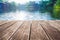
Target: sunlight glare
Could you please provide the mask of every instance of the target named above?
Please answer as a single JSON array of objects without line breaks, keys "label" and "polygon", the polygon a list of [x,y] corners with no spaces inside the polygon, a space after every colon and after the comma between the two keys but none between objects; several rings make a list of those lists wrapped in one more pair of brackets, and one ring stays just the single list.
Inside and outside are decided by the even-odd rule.
[{"label": "sunlight glare", "polygon": [[22,10],[19,14],[19,12],[16,12],[16,14],[14,16],[16,20],[25,20],[25,17],[28,15],[24,12]]},{"label": "sunlight glare", "polygon": [[7,2],[12,2],[12,1],[17,3],[24,4],[30,1],[28,0],[10,0]]}]

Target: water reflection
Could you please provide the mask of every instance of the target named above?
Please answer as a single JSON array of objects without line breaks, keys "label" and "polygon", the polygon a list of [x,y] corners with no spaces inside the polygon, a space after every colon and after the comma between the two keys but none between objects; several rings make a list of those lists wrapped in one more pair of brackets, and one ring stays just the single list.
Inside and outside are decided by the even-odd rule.
[{"label": "water reflection", "polygon": [[34,12],[22,11],[15,11],[17,12],[13,12],[0,14],[0,20],[49,20],[53,19],[50,14],[50,13],[45,12],[47,13],[41,13],[38,11]]}]

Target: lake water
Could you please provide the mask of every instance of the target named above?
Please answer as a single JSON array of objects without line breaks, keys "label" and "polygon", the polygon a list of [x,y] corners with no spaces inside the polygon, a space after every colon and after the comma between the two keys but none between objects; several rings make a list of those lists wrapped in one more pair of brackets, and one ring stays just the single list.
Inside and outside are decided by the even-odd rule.
[{"label": "lake water", "polygon": [[45,12],[47,13],[41,13],[38,11],[34,12],[22,11],[16,11],[16,12],[4,13],[0,14],[0,20],[49,20],[53,19],[50,14],[51,13]]}]

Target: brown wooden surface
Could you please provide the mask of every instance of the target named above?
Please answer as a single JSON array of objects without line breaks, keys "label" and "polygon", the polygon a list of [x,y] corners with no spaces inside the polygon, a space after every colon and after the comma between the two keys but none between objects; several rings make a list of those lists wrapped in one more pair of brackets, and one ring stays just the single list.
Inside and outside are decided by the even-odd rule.
[{"label": "brown wooden surface", "polygon": [[60,40],[60,20],[47,20],[43,21],[45,20],[42,20],[38,21],[0,21],[0,40]]}]

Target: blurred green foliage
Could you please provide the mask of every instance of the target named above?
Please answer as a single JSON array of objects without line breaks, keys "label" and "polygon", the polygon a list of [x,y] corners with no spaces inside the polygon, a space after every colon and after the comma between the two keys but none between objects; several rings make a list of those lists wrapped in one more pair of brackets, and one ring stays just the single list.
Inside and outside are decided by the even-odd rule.
[{"label": "blurred green foliage", "polygon": [[59,18],[60,20],[60,0],[57,0],[56,4],[54,6],[53,15],[55,18]]}]

